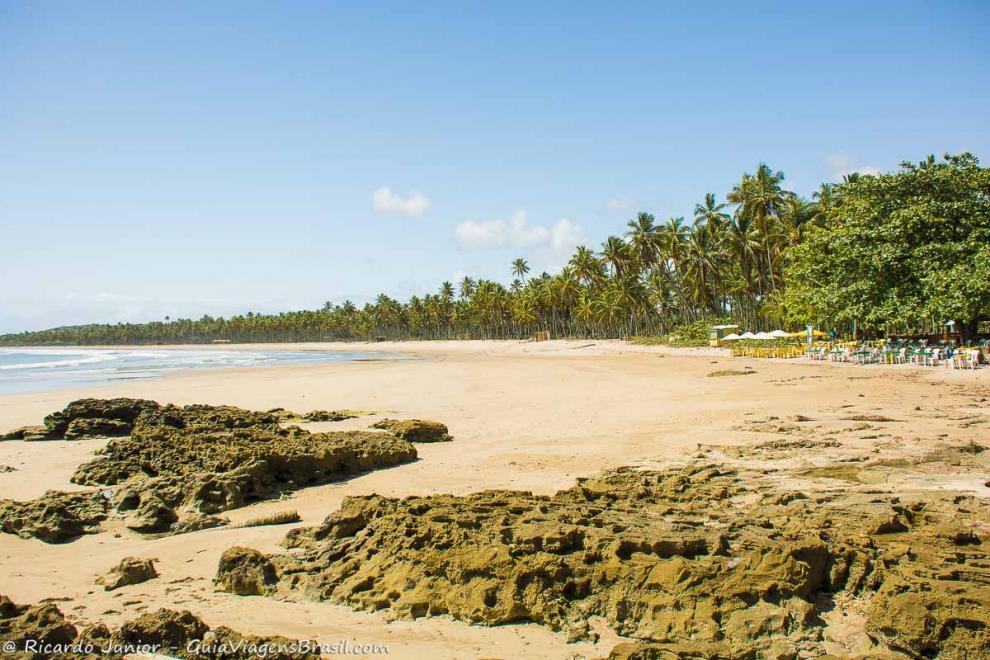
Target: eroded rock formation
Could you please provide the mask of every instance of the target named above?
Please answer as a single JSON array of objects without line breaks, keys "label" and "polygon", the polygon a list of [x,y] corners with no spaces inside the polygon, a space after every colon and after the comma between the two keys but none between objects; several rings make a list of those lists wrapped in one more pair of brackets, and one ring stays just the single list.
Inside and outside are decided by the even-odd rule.
[{"label": "eroded rock formation", "polygon": [[142,583],[158,577],[153,560],[130,557],[126,557],[104,575],[98,577],[96,583],[103,586],[107,592],[125,586]]},{"label": "eroded rock formation", "polygon": [[[14,642],[16,651],[4,650],[4,657],[40,659],[57,657],[70,659],[99,657],[115,659],[134,654],[139,650],[163,656],[199,660],[222,658],[231,660],[263,657],[278,660],[315,659],[320,657],[314,641],[302,642],[279,636],[263,637],[243,634],[224,626],[212,629],[190,612],[162,609],[144,614],[112,631],[102,623],[80,630],[66,619],[58,607],[51,603],[19,607],[4,596],[0,596],[0,642]],[[38,651],[39,648],[59,650]]]},{"label": "eroded rock formation", "polygon": [[451,440],[447,426],[442,423],[433,420],[413,419],[400,420],[386,418],[372,425],[372,428],[385,430],[402,439],[411,442],[429,443],[434,442],[445,442]]},{"label": "eroded rock formation", "polygon": [[180,407],[136,399],[82,400],[71,403],[64,410],[44,418],[46,427],[52,435],[82,437],[89,433],[127,435],[112,439],[95,459],[79,467],[72,478],[76,484],[114,488],[99,492],[46,494],[43,498],[26,502],[0,501],[0,530],[57,543],[95,530],[99,522],[110,514],[123,518],[130,529],[144,533],[171,533],[216,527],[226,522],[214,514],[300,488],[415,460],[417,450],[407,441],[385,434],[363,431],[312,433],[295,426],[283,426],[283,413],[251,411],[229,406],[192,405]]},{"label": "eroded rock formation", "polygon": [[224,555],[215,584],[232,592],[327,600],[367,610],[389,609],[407,618],[441,615],[487,625],[533,621],[578,638],[588,635],[587,618],[600,615],[620,634],[643,641],[624,650],[625,657],[802,657],[821,653],[823,618],[839,594],[864,603],[866,633],[883,648],[916,657],[977,657],[990,646],[990,551],[984,539],[990,520],[990,505],[985,500],[950,494],[907,497],[863,489],[821,495],[784,489],[765,472],[705,457],[686,465],[655,470],[626,468],[610,471],[549,497],[514,491],[486,491],[462,497],[446,495],[397,499],[374,496],[349,498],[320,527],[292,529],[284,542],[294,552],[269,556],[242,548]]},{"label": "eroded rock formation", "polygon": [[50,543],[59,543],[98,530],[100,523],[107,518],[111,503],[102,492],[69,492],[49,491],[40,497],[29,501],[0,500],[0,530],[26,538],[34,537]]}]

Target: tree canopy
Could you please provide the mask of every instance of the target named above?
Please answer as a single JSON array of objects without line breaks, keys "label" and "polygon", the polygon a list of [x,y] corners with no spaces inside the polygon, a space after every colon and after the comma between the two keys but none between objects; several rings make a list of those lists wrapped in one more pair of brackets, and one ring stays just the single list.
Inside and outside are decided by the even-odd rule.
[{"label": "tree canopy", "polygon": [[904,330],[929,322],[938,325],[953,319],[965,337],[974,335],[977,322],[990,314],[990,172],[972,154],[948,155],[938,163],[932,158],[917,164],[903,162],[900,171],[888,174],[852,177],[831,191],[830,205],[819,224],[812,224],[800,243],[791,248],[785,278],[785,308],[793,321],[856,322],[867,331]]}]

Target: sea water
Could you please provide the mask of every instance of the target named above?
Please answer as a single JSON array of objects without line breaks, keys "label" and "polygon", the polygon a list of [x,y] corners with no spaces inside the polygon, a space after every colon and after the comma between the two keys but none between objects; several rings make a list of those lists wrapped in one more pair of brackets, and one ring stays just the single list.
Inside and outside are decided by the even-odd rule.
[{"label": "sea water", "polygon": [[0,348],[0,394],[58,389],[126,380],[158,378],[167,373],[193,369],[317,364],[389,359],[396,356],[384,353],[287,350],[244,350],[220,348],[156,350],[152,349],[24,348]]}]

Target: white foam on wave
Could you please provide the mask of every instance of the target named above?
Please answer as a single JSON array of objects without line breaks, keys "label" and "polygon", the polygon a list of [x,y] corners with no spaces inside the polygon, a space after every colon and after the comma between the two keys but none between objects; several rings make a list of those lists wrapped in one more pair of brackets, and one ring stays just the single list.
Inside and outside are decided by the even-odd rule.
[{"label": "white foam on wave", "polygon": [[26,349],[24,350],[6,350],[0,351],[1,355],[27,355],[36,356],[43,355],[66,356],[78,356],[70,359],[52,360],[40,362],[29,362],[18,364],[0,365],[0,371],[12,371],[38,369],[50,369],[62,367],[74,367],[87,364],[93,364],[118,359],[107,351],[76,351],[61,349],[38,349],[34,350]]}]

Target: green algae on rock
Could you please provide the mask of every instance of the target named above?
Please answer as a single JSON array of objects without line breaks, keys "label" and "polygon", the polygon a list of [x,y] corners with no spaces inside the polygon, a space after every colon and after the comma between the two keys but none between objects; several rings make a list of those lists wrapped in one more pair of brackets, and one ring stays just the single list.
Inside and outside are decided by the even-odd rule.
[{"label": "green algae on rock", "polygon": [[308,486],[415,460],[418,454],[412,444],[392,435],[363,431],[310,432],[295,426],[284,427],[281,414],[246,410],[230,406],[189,405],[181,407],[137,399],[85,399],[70,403],[66,408],[45,418],[46,427],[52,434],[121,432],[127,430],[127,436],[111,439],[94,460],[79,466],[71,480],[80,485],[113,487],[97,493],[51,493],[30,502],[0,501],[0,530],[58,543],[98,529],[97,523],[109,515],[123,519],[126,527],[141,533],[158,534],[200,530],[225,524],[215,514]]},{"label": "green algae on rock", "polygon": [[40,497],[29,501],[0,500],[0,531],[17,535],[23,538],[36,538],[49,543],[61,543],[85,534],[97,531],[101,523],[109,516],[110,504],[103,492],[69,492],[49,491]]},{"label": "green algae on rock", "polygon": [[446,425],[433,420],[413,419],[401,420],[386,418],[374,423],[371,428],[386,430],[401,439],[411,442],[429,443],[434,442],[444,442],[452,440]]},{"label": "green algae on rock", "polygon": [[838,592],[869,602],[867,632],[887,649],[906,650],[916,656],[973,657],[990,642],[990,554],[978,534],[948,535],[946,524],[990,519],[990,505],[985,501],[944,496],[906,504],[897,497],[858,492],[813,499],[801,493],[784,493],[765,473],[700,462],[658,470],[615,469],[548,497],[513,491],[487,491],[465,496],[441,495],[398,499],[375,496],[349,498],[318,527],[293,529],[285,539],[292,552],[268,556],[239,547],[221,562],[215,584],[226,591],[284,597],[299,594],[367,610],[389,609],[405,618],[446,615],[469,622],[491,625],[527,621],[580,636],[589,617],[600,616],[619,634],[645,642],[627,657],[788,657],[821,654],[822,617]]}]

